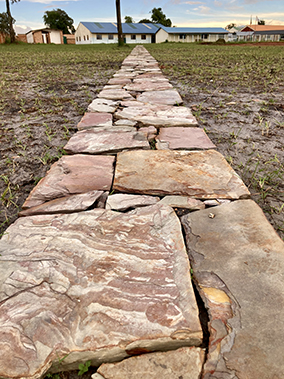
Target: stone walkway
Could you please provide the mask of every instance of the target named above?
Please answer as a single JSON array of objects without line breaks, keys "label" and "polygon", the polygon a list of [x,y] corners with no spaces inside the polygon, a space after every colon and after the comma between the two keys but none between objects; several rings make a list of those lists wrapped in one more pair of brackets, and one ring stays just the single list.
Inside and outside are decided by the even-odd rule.
[{"label": "stone walkway", "polygon": [[[79,364],[88,361],[98,369],[92,379],[284,379],[284,245],[257,205],[250,198],[249,191],[197,123],[190,110],[182,105],[181,97],[161,72],[157,63],[143,46],[137,46],[124,61],[120,69],[91,104],[78,126],[78,131],[64,147],[68,154],[55,163],[29,195],[18,220],[8,228],[0,243],[0,379],[37,379],[45,374],[77,369]],[[192,279],[205,306],[209,321],[205,327],[202,307],[193,290]]]}]

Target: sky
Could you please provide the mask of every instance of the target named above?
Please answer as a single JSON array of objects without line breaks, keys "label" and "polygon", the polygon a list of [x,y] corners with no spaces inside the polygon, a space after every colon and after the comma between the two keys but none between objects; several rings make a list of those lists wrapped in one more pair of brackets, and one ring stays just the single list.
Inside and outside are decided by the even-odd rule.
[{"label": "sky", "polygon": [[[232,22],[238,25],[246,25],[250,23],[250,17],[255,24],[256,17],[261,20],[265,20],[265,24],[271,24],[284,25],[284,0],[194,0],[190,1],[184,0],[120,0],[122,19],[127,15],[132,17],[135,23],[144,18],[151,19],[151,11],[154,7],[161,8],[166,17],[172,19],[172,26],[203,27],[201,26],[214,27],[225,27]],[[16,21],[16,31],[23,34],[31,29],[38,29],[44,27],[43,20],[43,15],[47,11],[59,8],[65,11],[74,21],[74,25],[76,29],[80,21],[116,22],[116,15],[115,0],[22,0],[11,5],[11,11],[12,15]],[[5,0],[0,0],[0,13],[6,11],[5,4]]]}]

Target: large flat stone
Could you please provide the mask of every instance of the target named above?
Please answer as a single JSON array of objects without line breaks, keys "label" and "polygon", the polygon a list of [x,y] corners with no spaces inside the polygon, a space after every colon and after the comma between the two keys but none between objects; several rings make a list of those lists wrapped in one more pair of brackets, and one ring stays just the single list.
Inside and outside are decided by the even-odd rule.
[{"label": "large flat stone", "polygon": [[211,141],[206,134],[202,128],[197,128],[169,127],[171,128],[160,128],[159,135],[155,138],[158,142],[157,147],[159,149],[211,149],[216,147]]},{"label": "large flat stone", "polygon": [[86,193],[68,196],[52,200],[35,207],[30,208],[20,212],[18,216],[27,216],[43,214],[49,214],[68,213],[84,211],[94,204],[104,193],[103,191],[91,191]]},{"label": "large flat stone", "polygon": [[140,193],[154,195],[185,195],[199,199],[224,198],[235,199],[249,197],[249,191],[233,169],[229,165],[221,154],[213,150],[193,152],[179,151],[169,151],[165,150],[155,151],[145,151],[125,152],[118,154],[113,188],[121,192],[125,192]]},{"label": "large flat stone", "polygon": [[284,377],[284,362],[283,358],[284,344],[284,320],[283,316],[284,296],[283,284],[284,280],[284,244],[267,220],[262,211],[252,200],[242,200],[185,215],[182,220],[187,237],[188,252],[193,266],[194,277],[209,313],[211,333],[208,360],[205,366],[204,379],[212,378],[267,379]]},{"label": "large flat stone", "polygon": [[163,379],[199,379],[201,374],[204,357],[204,351],[198,348],[192,347],[185,347],[174,351],[153,353],[129,358],[118,363],[112,364],[104,364],[98,368],[98,372],[104,379],[152,379],[156,378]]},{"label": "large flat stone", "polygon": [[153,205],[160,201],[159,197],[156,197],[144,195],[120,194],[112,194],[114,195],[109,195],[107,201],[106,205],[106,209],[110,209],[122,211],[126,210],[130,208],[137,208],[137,207]]},{"label": "large flat stone", "polygon": [[147,126],[153,125],[159,127],[182,126],[190,126],[197,125],[197,121],[188,108],[184,107],[180,107],[167,105],[163,105],[147,104],[140,102],[134,100],[132,105],[130,101],[125,101],[120,104],[126,108],[116,111],[116,117],[119,119],[127,119],[140,122]]},{"label": "large flat stone", "polygon": [[150,147],[146,137],[145,137],[144,133],[138,132],[136,130],[123,132],[114,130],[112,131],[103,131],[97,132],[94,130],[87,130],[78,132],[74,135],[71,138],[64,148],[67,153],[72,154],[84,153],[93,154],[100,154],[105,153],[113,154],[119,152],[123,150],[144,149],[149,149]]},{"label": "large flat stone", "polygon": [[118,102],[112,101],[113,100],[103,99],[98,98],[94,100],[93,100],[91,104],[88,107],[88,111],[91,112],[101,112],[114,113],[116,110],[118,106]]},{"label": "large flat stone", "polygon": [[112,125],[112,115],[109,113],[100,113],[86,112],[77,126],[78,130],[82,130],[89,129],[95,127],[111,127]]},{"label": "large flat stone", "polygon": [[108,84],[113,85],[124,85],[129,84],[131,83],[131,79],[127,78],[111,78],[108,82]]},{"label": "large flat stone", "polygon": [[196,210],[205,209],[205,203],[201,201],[187,196],[183,196],[167,195],[169,196],[165,196],[161,201],[160,199],[160,204],[163,204],[168,205],[174,208],[183,208],[192,210]]},{"label": "large flat stone", "polygon": [[134,99],[133,96],[124,89],[110,89],[106,90],[102,90],[98,95],[98,98],[102,98],[112,100],[126,100]]},{"label": "large flat stone", "polygon": [[172,90],[156,91],[151,91],[145,92],[138,96],[137,95],[137,100],[143,102],[153,104],[175,105],[179,105],[183,103],[183,101],[181,97],[177,91],[173,89]]},{"label": "large flat stone", "polygon": [[0,378],[37,379],[50,368],[50,372],[77,369],[80,362],[90,360],[94,367],[104,362],[114,362],[139,352],[166,351],[185,346],[198,346],[202,339],[197,307],[191,283],[189,263],[185,249],[179,220],[170,207],[156,205],[135,210],[126,214],[99,209],[66,215],[33,216],[21,218],[8,228],[0,243]]},{"label": "large flat stone", "polygon": [[113,171],[114,157],[108,156],[97,156],[79,155],[73,156],[64,156],[57,162],[53,164],[45,176],[30,193],[23,206],[24,209],[36,206],[50,200],[74,194],[84,193],[93,190],[107,191],[110,190],[113,178]]},{"label": "large flat stone", "polygon": [[124,87],[129,91],[135,91],[139,92],[150,91],[155,91],[172,89],[173,88],[171,84],[168,82],[156,81],[158,82],[140,81],[142,82],[131,83],[133,84],[128,84]]}]

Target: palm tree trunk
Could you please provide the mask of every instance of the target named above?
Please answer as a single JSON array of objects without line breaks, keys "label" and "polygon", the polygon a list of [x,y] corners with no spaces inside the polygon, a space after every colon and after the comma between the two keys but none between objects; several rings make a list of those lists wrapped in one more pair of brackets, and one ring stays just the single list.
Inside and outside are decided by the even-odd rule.
[{"label": "palm tree trunk", "polygon": [[10,4],[9,0],[6,0],[6,5],[7,13],[9,20],[10,37],[10,42],[13,43],[15,42],[15,32],[13,26],[13,18],[11,14],[10,8]]},{"label": "palm tree trunk", "polygon": [[[116,5],[117,21],[118,39],[118,44],[119,46],[123,46],[124,44],[124,40],[122,32],[121,15],[120,4],[120,0],[116,0]],[[7,1],[9,0],[5,0]]]}]

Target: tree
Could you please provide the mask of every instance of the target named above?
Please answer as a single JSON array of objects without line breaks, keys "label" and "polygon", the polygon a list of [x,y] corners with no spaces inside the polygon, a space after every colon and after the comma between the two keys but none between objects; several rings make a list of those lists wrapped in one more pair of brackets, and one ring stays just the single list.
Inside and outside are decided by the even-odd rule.
[{"label": "tree", "polygon": [[236,24],[234,23],[232,23],[228,25],[224,28],[228,30],[235,28],[236,26]]},{"label": "tree", "polygon": [[140,23],[152,23],[152,21],[148,19],[143,19],[138,22]]},{"label": "tree", "polygon": [[170,19],[167,19],[165,14],[162,12],[162,8],[153,8],[151,12],[152,12],[151,19],[153,23],[159,23],[167,27],[171,27],[172,23]]},{"label": "tree", "polygon": [[125,23],[134,23],[134,21],[132,17],[130,16],[125,16],[124,21],[125,19]]},{"label": "tree", "polygon": [[62,10],[58,8],[56,9],[51,10],[53,11],[46,11],[43,17],[44,23],[45,25],[51,29],[62,30],[63,34],[70,34],[75,32],[75,29],[73,23],[73,19],[69,17],[67,13],[63,10]]},{"label": "tree", "polygon": [[265,25],[265,20],[258,20],[258,25]]},{"label": "tree", "polygon": [[1,13],[0,14],[0,32],[1,32],[5,34],[9,34],[10,32],[10,28],[9,17],[7,13],[5,12]]},{"label": "tree", "polygon": [[116,4],[117,22],[118,40],[118,46],[123,46],[124,44],[124,40],[122,32],[121,15],[120,4],[120,0],[116,0]]},{"label": "tree", "polygon": [[[6,10],[8,25],[8,33],[10,37],[10,42],[13,43],[15,42],[15,30],[14,32],[13,24],[15,23],[15,19],[12,17],[10,9],[10,1],[8,0],[6,0]],[[21,1],[19,0],[11,0],[11,4]]]}]

